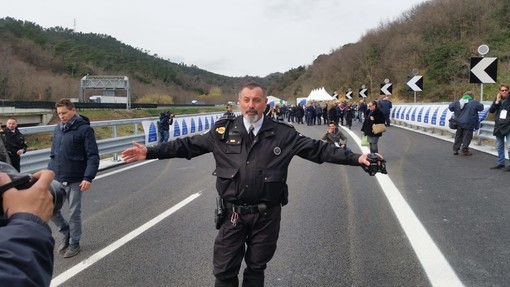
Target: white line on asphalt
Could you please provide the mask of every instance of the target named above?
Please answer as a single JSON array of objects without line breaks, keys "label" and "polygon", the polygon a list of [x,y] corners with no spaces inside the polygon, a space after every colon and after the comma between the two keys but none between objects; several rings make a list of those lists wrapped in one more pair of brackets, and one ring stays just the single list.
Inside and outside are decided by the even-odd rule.
[{"label": "white line on asphalt", "polygon": [[56,287],[65,282],[71,278],[122,246],[127,243],[175,212],[189,203],[201,195],[203,191],[200,191],[191,195],[187,198],[136,229],[91,256],[59,275],[52,280],[50,286]]},{"label": "white line on asphalt", "polygon": [[145,160],[141,162],[135,164],[129,165],[123,168],[112,171],[95,177],[95,180],[103,178],[111,175],[125,171],[136,167],[157,161],[159,159],[153,159],[151,160]]},{"label": "white line on asphalt", "polygon": [[[448,262],[413,211],[389,177],[390,176],[378,173],[376,177],[391,206],[397,217],[413,248],[421,264],[425,271],[432,286],[464,286]],[[354,140],[364,153],[370,152],[367,147],[361,147],[361,141],[358,136],[348,129],[343,128]]]}]

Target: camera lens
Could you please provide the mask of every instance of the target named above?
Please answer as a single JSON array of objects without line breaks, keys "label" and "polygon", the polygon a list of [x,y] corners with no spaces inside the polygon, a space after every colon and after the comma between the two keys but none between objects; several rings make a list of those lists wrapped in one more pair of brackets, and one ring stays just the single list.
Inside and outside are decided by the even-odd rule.
[{"label": "camera lens", "polygon": [[53,214],[54,214],[61,209],[65,199],[66,195],[65,189],[61,183],[55,180],[53,180],[50,185],[48,191],[52,194],[53,198],[54,209]]}]

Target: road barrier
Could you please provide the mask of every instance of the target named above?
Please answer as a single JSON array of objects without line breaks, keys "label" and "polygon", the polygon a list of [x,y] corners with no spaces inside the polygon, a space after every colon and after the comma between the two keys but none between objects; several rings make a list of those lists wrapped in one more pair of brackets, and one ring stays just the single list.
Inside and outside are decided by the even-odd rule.
[{"label": "road barrier", "polygon": [[[119,153],[127,148],[131,147],[133,141],[143,144],[151,143],[155,144],[159,138],[159,134],[156,129],[159,117],[152,117],[148,118],[141,118],[106,121],[101,121],[91,122],[92,127],[99,127],[112,126],[112,138],[97,141],[100,157],[113,154],[113,160],[119,161],[117,153]],[[180,138],[208,131],[214,124],[217,119],[222,117],[223,113],[208,113],[206,114],[180,115],[175,117],[173,125],[170,128],[170,139]],[[29,151],[21,156],[21,172],[34,172],[42,169],[47,168],[50,157],[50,148]],[[47,126],[19,127],[20,131],[25,135],[42,133],[55,131],[55,125],[45,125]],[[131,124],[133,125],[133,135],[117,137],[117,126]],[[148,129],[145,129],[145,134],[138,134],[138,125],[149,122]],[[154,142],[149,141],[147,139],[157,137]]]},{"label": "road barrier", "polygon": [[[441,134],[450,133],[454,135],[455,131],[449,128],[448,123],[448,119],[450,119],[453,113],[448,108],[448,104],[439,104],[432,103],[428,104],[397,104],[393,105],[390,116],[391,119],[394,123],[405,126],[414,127],[433,133],[439,131]],[[483,139],[494,142],[495,138],[492,134],[494,127],[494,122],[485,120],[491,103],[484,103],[484,110],[479,112],[480,128],[474,133],[474,137],[478,145],[482,144]]]}]

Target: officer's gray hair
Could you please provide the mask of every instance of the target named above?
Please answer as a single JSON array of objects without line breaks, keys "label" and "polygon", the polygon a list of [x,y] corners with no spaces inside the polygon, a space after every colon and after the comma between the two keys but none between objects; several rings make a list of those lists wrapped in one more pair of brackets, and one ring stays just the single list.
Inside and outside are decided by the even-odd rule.
[{"label": "officer's gray hair", "polygon": [[264,98],[266,96],[265,93],[264,88],[259,84],[255,82],[250,82],[244,85],[243,85],[239,93],[239,98],[241,95],[241,91],[245,89],[246,88],[250,90],[252,90],[256,88],[260,88],[262,90]]}]

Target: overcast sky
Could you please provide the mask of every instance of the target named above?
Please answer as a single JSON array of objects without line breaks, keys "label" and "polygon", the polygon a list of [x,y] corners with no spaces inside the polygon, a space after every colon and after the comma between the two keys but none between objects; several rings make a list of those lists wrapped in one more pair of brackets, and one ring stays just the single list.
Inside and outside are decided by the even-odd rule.
[{"label": "overcast sky", "polygon": [[208,71],[227,76],[265,76],[274,72],[283,72],[301,65],[310,65],[319,54],[329,54],[335,49],[349,43],[357,42],[367,31],[378,27],[381,22],[393,20],[424,0],[391,0],[387,1],[375,0],[258,0],[148,0],[144,1],[96,0],[75,1],[53,0],[10,0],[1,2],[0,18],[8,17],[33,22],[45,28],[58,26],[71,29],[76,25],[76,31],[86,33],[107,34],[128,45],[145,50],[176,63],[183,63],[197,66]]}]

